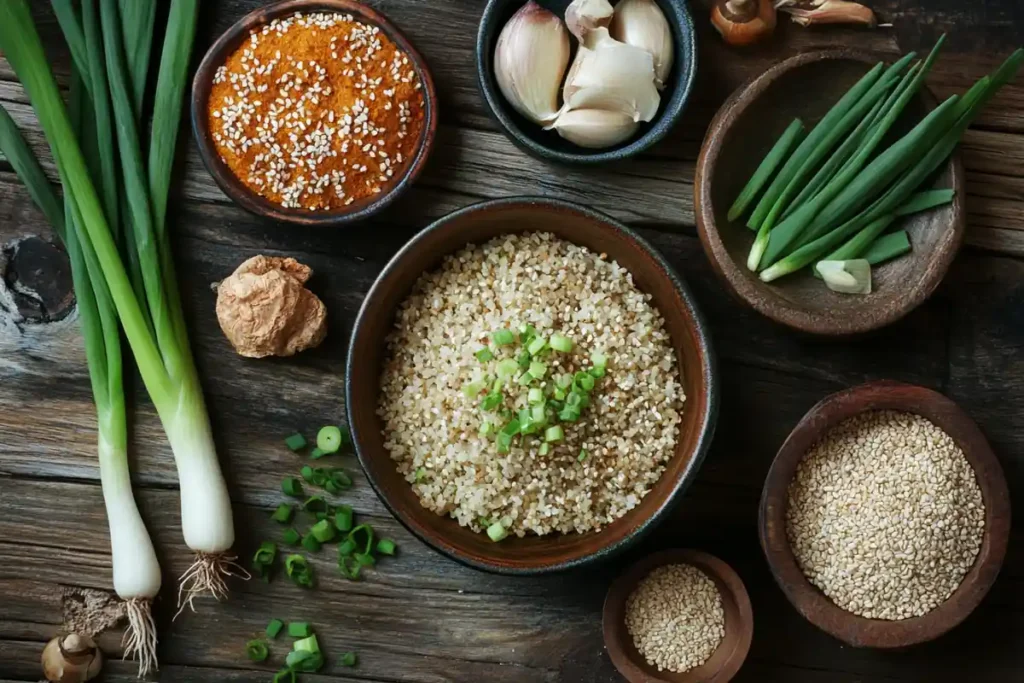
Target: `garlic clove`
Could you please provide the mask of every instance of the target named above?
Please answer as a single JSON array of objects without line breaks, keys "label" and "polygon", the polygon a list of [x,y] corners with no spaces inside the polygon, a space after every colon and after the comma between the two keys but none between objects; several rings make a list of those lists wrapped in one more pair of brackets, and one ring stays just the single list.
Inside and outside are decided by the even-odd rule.
[{"label": "garlic clove", "polygon": [[564,109],[584,108],[589,97],[599,93],[588,94],[581,103],[577,95],[582,90],[599,89],[601,99],[630,103],[627,109],[633,111],[635,121],[652,121],[660,107],[661,98],[654,83],[654,57],[646,50],[614,40],[606,28],[597,28],[588,35],[586,44],[580,47],[563,89]]},{"label": "garlic clove", "polygon": [[672,31],[667,19],[655,0],[621,0],[616,7],[610,30],[611,36],[622,42],[648,51],[654,59],[655,83],[659,90],[664,88],[668,76],[673,66],[675,55]]},{"label": "garlic clove", "polygon": [[635,122],[640,122],[640,112],[637,102],[621,89],[616,89],[600,86],[584,87],[575,91],[570,100],[565,102],[564,111],[587,109],[597,109],[622,113],[628,116]]},{"label": "garlic clove", "polygon": [[795,22],[803,26],[808,26],[820,24],[861,24],[866,26],[873,27],[877,25],[877,18],[871,9],[859,3],[846,0],[779,0],[776,5],[777,9],[789,13]]},{"label": "garlic clove", "polygon": [[550,123],[559,115],[558,92],[569,61],[570,47],[568,33],[563,23],[556,15],[530,0],[505,25],[498,39],[494,59],[494,71],[501,93],[517,112],[538,124]]},{"label": "garlic clove", "polygon": [[568,29],[580,42],[584,42],[587,34],[594,29],[601,27],[608,27],[612,20],[615,10],[608,0],[573,0],[566,9],[565,18]]},{"label": "garlic clove", "polygon": [[855,294],[870,294],[872,290],[872,276],[870,263],[864,259],[854,259],[842,261],[821,261],[816,264],[815,268],[829,289],[838,293]]},{"label": "garlic clove", "polygon": [[625,142],[635,134],[640,125],[629,116],[621,112],[596,109],[580,109],[562,112],[551,127],[559,132],[560,136],[581,147],[596,149],[608,148]]}]

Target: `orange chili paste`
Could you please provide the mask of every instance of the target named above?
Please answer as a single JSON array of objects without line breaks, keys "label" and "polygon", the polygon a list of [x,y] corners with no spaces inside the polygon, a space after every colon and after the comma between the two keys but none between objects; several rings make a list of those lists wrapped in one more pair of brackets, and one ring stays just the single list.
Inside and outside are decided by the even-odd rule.
[{"label": "orange chili paste", "polygon": [[216,72],[209,102],[210,131],[223,162],[250,190],[286,208],[316,210],[338,209],[381,192],[402,177],[419,144],[425,121],[421,81],[406,53],[396,46],[378,27],[358,21],[350,15],[338,13],[299,13],[273,21],[255,30]]}]

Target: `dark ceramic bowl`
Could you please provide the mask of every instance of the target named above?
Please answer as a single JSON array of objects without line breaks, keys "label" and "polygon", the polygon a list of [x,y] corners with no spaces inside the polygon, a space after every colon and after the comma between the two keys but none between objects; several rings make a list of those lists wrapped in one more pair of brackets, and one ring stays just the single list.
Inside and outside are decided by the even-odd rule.
[{"label": "dark ceramic bowl", "polygon": [[[794,607],[811,623],[853,647],[901,648],[935,639],[961,623],[980,603],[994,583],[1006,554],[1011,523],[1009,492],[1003,471],[986,438],[971,418],[950,399],[929,389],[890,381],[877,381],[830,395],[812,408],[797,425],[779,450],[766,479],[760,504],[759,527],[761,544],[776,581]],[[922,416],[947,433],[962,450],[974,471],[985,505],[985,529],[978,557],[958,588],[947,600],[925,615],[898,621],[870,619],[843,610],[804,577],[790,546],[785,525],[789,486],[800,462],[809,449],[834,427],[857,414],[876,410],[891,410],[907,412]]]},{"label": "dark ceramic bowl", "polygon": [[[665,88],[661,93],[661,107],[653,121],[643,124],[633,139],[618,146],[599,150],[588,150],[565,140],[556,131],[544,131],[542,127],[519,114],[506,100],[499,88],[493,72],[493,59],[498,37],[511,16],[525,4],[527,0],[489,0],[481,18],[476,47],[476,59],[479,85],[490,111],[514,143],[538,158],[568,164],[596,164],[628,158],[648,149],[663,138],[682,116],[693,86],[697,67],[696,35],[691,15],[686,0],[657,0],[672,28],[675,53],[674,65]],[[562,17],[569,0],[538,0],[539,3]],[[576,39],[570,36],[571,42],[575,45]]]},{"label": "dark ceramic bowl", "polygon": [[[613,583],[606,597],[603,609],[603,632],[606,649],[614,665],[629,683],[729,683],[745,662],[752,641],[754,622],[749,595],[739,575],[723,561],[707,553],[694,550],[667,550],[648,557],[635,564]],[[687,564],[697,568],[714,581],[722,599],[722,605],[725,616],[725,634],[717,649],[704,664],[684,673],[661,671],[650,665],[636,647],[625,623],[627,601],[639,584],[654,570],[665,565]]]},{"label": "dark ceramic bowl", "polygon": [[[228,29],[208,50],[199,67],[193,81],[191,108],[192,125],[200,156],[215,181],[228,197],[251,213],[277,221],[306,226],[337,226],[365,219],[383,210],[411,186],[424,167],[435,139],[438,121],[438,107],[436,90],[425,61],[401,32],[382,15],[364,4],[350,0],[287,0],[262,7],[248,14]],[[283,207],[256,194],[237,178],[222,160],[213,142],[207,116],[209,99],[216,71],[249,35],[251,31],[277,18],[299,12],[326,11],[352,14],[360,22],[379,27],[409,58],[422,83],[425,119],[423,130],[414,155],[403,171],[380,194],[355,202],[346,208],[327,211],[313,211]]]},{"label": "dark ceramic bowl", "polygon": [[[875,330],[895,322],[925,301],[941,283],[962,241],[966,223],[964,170],[957,152],[936,175],[935,187],[952,187],[957,193],[951,205],[912,215],[897,222],[891,230],[903,228],[909,232],[913,250],[905,256],[874,268],[874,291],[868,295],[846,295],[833,292],[807,270],[765,284],[745,264],[755,235],[742,221],[728,222],[727,211],[770,148],[794,118],[800,117],[808,128],[819,120],[843,94],[879,60],[852,49],[805,53],[780,63],[734,93],[721,108],[709,127],[698,162],[695,180],[695,210],[701,242],[714,270],[733,294],[760,313],[781,324],[806,333],[831,336],[850,336]],[[911,101],[895,127],[901,134],[937,104],[926,89]]]},{"label": "dark ceramic bowl", "polygon": [[[609,557],[638,540],[664,518],[694,478],[711,442],[717,414],[717,375],[707,327],[687,287],[660,256],[636,234],[607,217],[574,204],[537,198],[518,198],[486,202],[454,212],[422,231],[391,260],[366,296],[355,323],[347,357],[346,400],[349,424],[361,465],[383,503],[415,535],[440,552],[464,564],[483,570],[509,574],[538,574],[571,568]],[[385,353],[384,340],[393,327],[395,312],[423,273],[438,267],[444,257],[472,243],[482,243],[498,235],[542,230],[612,258],[632,273],[637,286],[652,296],[665,321],[680,364],[686,398],[676,451],[659,482],[631,512],[598,532],[583,534],[552,534],[542,537],[509,538],[497,543],[423,507],[384,447],[381,422],[377,415],[380,375]]]}]

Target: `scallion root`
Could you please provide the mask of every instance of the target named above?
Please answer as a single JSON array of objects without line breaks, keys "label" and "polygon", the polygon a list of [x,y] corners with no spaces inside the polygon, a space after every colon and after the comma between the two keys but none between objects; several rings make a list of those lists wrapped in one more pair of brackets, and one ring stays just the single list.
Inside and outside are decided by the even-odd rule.
[{"label": "scallion root", "polygon": [[133,659],[139,663],[138,677],[143,678],[152,671],[158,670],[158,664],[156,651],[157,643],[157,629],[152,616],[150,600],[137,598],[125,601],[125,609],[128,622],[128,627],[123,637],[122,644],[124,651],[123,659]]},{"label": "scallion root", "polygon": [[193,600],[206,594],[210,595],[219,601],[224,599],[228,596],[227,578],[232,576],[249,580],[252,575],[236,562],[237,557],[221,554],[197,553],[195,561],[191,566],[179,579],[178,610],[174,618],[176,619],[187,607],[195,611]]}]

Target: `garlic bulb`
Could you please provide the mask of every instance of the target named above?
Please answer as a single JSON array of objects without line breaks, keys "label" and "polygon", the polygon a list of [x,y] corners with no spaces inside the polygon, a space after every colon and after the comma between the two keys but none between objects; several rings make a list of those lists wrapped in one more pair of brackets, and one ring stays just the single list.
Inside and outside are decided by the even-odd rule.
[{"label": "garlic bulb", "polygon": [[835,292],[851,294],[870,294],[872,290],[872,277],[870,264],[865,258],[841,261],[821,261],[816,264],[815,268],[824,281],[828,288]]},{"label": "garlic bulb", "polygon": [[611,147],[624,142],[634,135],[639,125],[632,117],[621,112],[598,109],[580,109],[562,112],[551,127],[558,132],[560,136],[581,147],[597,149]]},{"label": "garlic bulb", "polygon": [[596,28],[608,26],[612,20],[615,10],[608,0],[573,0],[566,9],[565,18],[568,29],[579,41],[584,42],[588,33]]},{"label": "garlic bulb", "polygon": [[555,120],[559,112],[558,97],[559,88],[567,67],[570,53],[569,37],[564,24],[557,16],[530,0],[507,22],[498,39],[494,59],[494,71],[500,89],[505,98],[519,113],[538,124],[546,124]]},{"label": "garlic bulb", "polygon": [[662,10],[654,0],[621,0],[616,7],[610,29],[611,36],[622,42],[645,50],[651,54],[654,60],[655,83],[659,90],[663,89],[674,62],[674,46],[671,28]]},{"label": "garlic bulb", "polygon": [[628,116],[635,122],[652,120],[656,115],[660,106],[660,96],[654,82],[654,60],[652,55],[644,49],[623,43],[612,38],[606,28],[596,28],[588,34],[585,44],[580,47],[563,89],[564,110],[595,107],[606,108],[610,105],[615,105],[615,110]]}]

